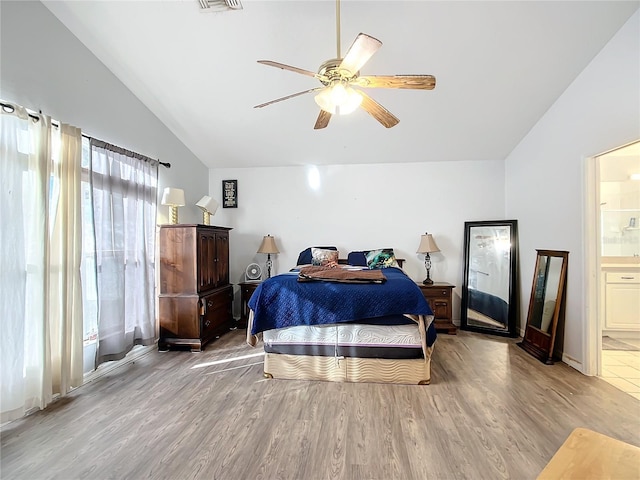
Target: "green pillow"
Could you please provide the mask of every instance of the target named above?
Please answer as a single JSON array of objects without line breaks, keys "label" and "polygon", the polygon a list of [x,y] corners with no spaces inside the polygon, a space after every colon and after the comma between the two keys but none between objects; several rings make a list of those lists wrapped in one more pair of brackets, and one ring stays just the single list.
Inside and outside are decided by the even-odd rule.
[{"label": "green pillow", "polygon": [[382,249],[372,250],[366,252],[367,265],[369,269],[373,269],[395,267],[399,267],[395,257],[394,250],[391,248]]}]

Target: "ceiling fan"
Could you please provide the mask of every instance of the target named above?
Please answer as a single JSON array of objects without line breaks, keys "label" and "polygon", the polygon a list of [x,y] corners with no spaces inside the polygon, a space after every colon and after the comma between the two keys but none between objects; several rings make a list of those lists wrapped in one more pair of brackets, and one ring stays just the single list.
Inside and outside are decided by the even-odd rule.
[{"label": "ceiling fan", "polygon": [[260,108],[285,100],[316,91],[315,101],[321,109],[313,129],[326,128],[333,114],[349,114],[360,106],[388,129],[398,124],[399,119],[360,89],[363,88],[388,88],[430,90],[434,89],[436,81],[433,75],[374,75],[360,76],[360,70],[364,65],[383,44],[378,39],[363,33],[359,34],[343,58],[340,51],[340,0],[336,0],[336,19],[337,57],[326,61],[320,65],[317,73],[270,60],[258,60],[259,63],[313,77],[319,80],[322,86],[289,95],[253,107]]}]

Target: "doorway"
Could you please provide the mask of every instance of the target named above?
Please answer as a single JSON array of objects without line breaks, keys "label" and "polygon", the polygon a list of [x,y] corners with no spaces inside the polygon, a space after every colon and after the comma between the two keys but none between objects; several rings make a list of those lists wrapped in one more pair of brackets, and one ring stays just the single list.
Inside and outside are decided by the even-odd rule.
[{"label": "doorway", "polygon": [[590,330],[596,334],[596,372],[602,379],[640,400],[640,141],[601,154],[593,159],[592,178],[593,191],[590,212],[594,229],[588,230],[595,233],[590,255],[595,255],[596,260],[591,270],[594,287],[591,292],[597,301],[591,302],[592,312],[590,317],[596,328]]}]

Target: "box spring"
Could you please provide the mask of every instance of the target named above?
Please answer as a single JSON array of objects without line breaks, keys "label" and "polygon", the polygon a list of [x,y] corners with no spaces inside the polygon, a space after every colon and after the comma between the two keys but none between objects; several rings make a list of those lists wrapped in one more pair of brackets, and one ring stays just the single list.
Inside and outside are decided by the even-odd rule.
[{"label": "box spring", "polygon": [[433,347],[425,347],[418,325],[414,323],[403,325],[378,325],[351,323],[342,324],[311,326],[297,326],[263,332],[265,355],[264,371],[266,376],[273,378],[336,381],[411,384],[428,384],[430,380],[430,358]]}]

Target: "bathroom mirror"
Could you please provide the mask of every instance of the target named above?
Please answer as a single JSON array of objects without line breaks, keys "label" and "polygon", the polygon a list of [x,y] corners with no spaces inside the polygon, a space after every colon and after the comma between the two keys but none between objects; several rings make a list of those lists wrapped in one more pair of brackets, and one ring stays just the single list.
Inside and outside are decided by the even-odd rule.
[{"label": "bathroom mirror", "polygon": [[465,222],[464,252],[464,272],[461,308],[461,329],[466,330],[516,337],[517,301],[516,283],[517,273],[517,220],[503,220],[501,221],[487,221]]},{"label": "bathroom mirror", "polygon": [[553,250],[537,250],[537,254],[526,326],[523,340],[518,345],[535,357],[548,364],[552,364],[558,323],[563,311],[568,259],[569,252]]}]

